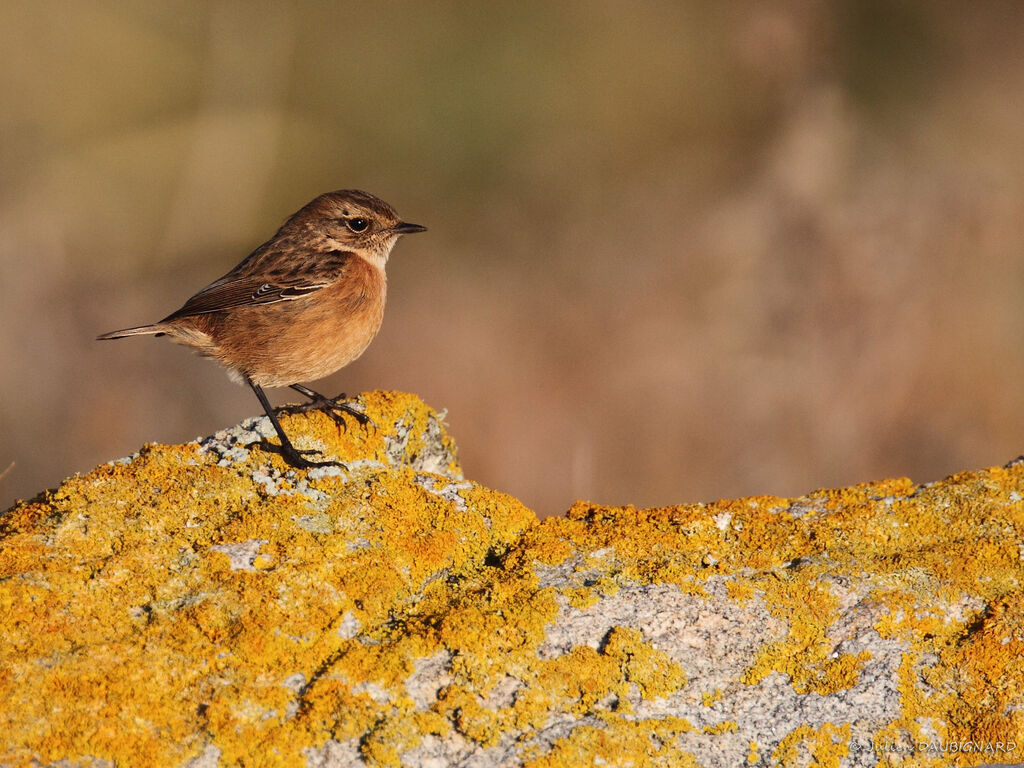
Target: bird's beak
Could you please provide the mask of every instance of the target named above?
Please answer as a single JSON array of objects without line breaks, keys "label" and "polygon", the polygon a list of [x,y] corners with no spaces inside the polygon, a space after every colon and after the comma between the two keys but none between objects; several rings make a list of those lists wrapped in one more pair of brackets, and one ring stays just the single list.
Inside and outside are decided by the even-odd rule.
[{"label": "bird's beak", "polygon": [[401,222],[394,227],[393,226],[393,231],[401,235],[423,232],[428,229],[424,226],[411,223]]}]

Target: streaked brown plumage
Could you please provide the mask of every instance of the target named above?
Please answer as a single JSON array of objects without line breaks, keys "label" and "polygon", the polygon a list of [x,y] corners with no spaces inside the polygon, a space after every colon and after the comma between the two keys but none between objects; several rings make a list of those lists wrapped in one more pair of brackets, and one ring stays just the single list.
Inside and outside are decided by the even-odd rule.
[{"label": "streaked brown plumage", "polygon": [[402,222],[388,203],[359,190],[342,190],[321,195],[291,216],[273,237],[250,254],[238,266],[191,297],[183,307],[157,323],[99,335],[100,341],[138,335],[165,335],[224,365],[232,378],[251,385],[281,439],[283,457],[297,468],[334,464],[307,460],[292,446],[261,388],[289,386],[311,398],[311,404],[290,408],[291,412],[320,408],[340,422],[337,410],[349,413],[365,423],[368,417],[337,399],[326,398],[298,383],[325,377],[359,357],[380,329],[386,297],[385,265],[391,250],[400,235],[426,231],[423,226]]}]

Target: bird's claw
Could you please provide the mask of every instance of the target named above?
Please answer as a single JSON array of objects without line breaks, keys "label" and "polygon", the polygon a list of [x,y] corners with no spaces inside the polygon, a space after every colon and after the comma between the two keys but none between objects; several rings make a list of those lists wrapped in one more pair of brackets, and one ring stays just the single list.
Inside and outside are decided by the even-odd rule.
[{"label": "bird's claw", "polygon": [[347,430],[347,423],[339,412],[347,413],[357,420],[363,426],[370,425],[376,429],[376,425],[368,415],[356,409],[346,401],[346,395],[343,393],[333,398],[329,398],[321,395],[314,396],[309,403],[284,406],[278,409],[279,412],[291,415],[317,410],[326,414],[341,427]]},{"label": "bird's claw", "polygon": [[287,463],[293,467],[300,469],[307,469],[330,466],[341,467],[341,463],[333,460],[317,461],[312,461],[304,457],[308,454],[320,455],[323,452],[313,449],[296,449],[292,448],[289,450],[290,446],[283,446],[280,453]]}]

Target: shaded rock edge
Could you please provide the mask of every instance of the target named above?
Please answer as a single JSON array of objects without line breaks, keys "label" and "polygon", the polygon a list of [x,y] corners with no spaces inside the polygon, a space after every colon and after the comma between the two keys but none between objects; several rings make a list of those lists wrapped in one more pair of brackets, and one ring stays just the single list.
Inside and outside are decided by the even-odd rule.
[{"label": "shaded rock edge", "polygon": [[295,472],[258,443],[274,434],[262,417],[185,446],[147,446],[135,456],[99,467],[0,515],[0,766],[532,766],[934,766],[1024,763],[1024,462],[955,476],[922,486],[902,478],[788,499],[763,497],[642,510],[577,502],[564,517],[540,521],[516,499],[464,479],[443,420],[414,396],[373,391],[358,401],[380,428],[338,427],[321,413],[284,418],[298,448],[317,448],[345,466]]}]

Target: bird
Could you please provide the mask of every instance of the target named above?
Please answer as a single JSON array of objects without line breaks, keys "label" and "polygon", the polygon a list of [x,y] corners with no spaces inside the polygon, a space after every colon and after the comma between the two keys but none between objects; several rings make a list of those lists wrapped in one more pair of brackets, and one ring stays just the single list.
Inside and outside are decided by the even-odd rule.
[{"label": "bird", "polygon": [[195,293],[182,307],[155,323],[100,334],[98,341],[145,335],[164,336],[224,365],[231,379],[251,387],[279,437],[281,456],[296,469],[335,466],[339,463],[305,458],[320,451],[298,450],[290,441],[264,391],[264,387],[290,387],[311,401],[279,409],[287,414],[321,409],[343,426],[345,412],[366,425],[370,418],[344,401],[344,394],[331,399],[301,384],[330,375],[360,357],[381,327],[386,297],[385,265],[400,236],[427,231],[426,227],[402,221],[390,205],[367,192],[351,189],[323,193],[289,217],[274,235],[223,276]]}]

